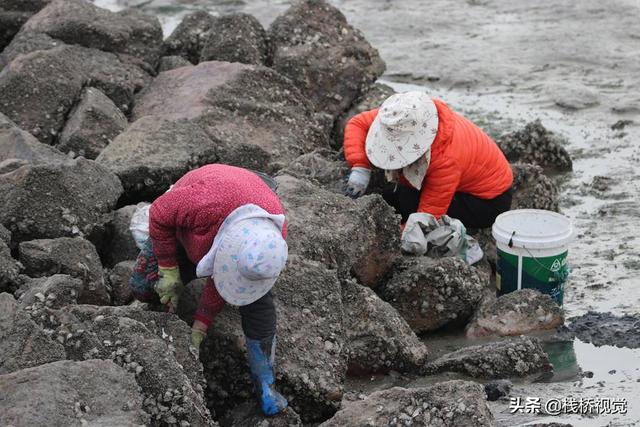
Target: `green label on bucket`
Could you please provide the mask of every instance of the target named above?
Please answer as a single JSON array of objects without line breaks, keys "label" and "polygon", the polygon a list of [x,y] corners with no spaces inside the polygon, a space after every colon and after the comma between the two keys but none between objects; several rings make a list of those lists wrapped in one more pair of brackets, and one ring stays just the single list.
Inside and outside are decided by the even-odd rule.
[{"label": "green label on bucket", "polygon": [[[564,285],[567,275],[567,260],[568,250],[558,255],[538,258],[525,256],[522,257],[522,271],[521,288],[527,288],[536,289],[543,293],[550,295],[560,306],[563,301]],[[497,274],[498,293],[501,295],[518,290],[518,255],[511,254],[498,249]]]}]

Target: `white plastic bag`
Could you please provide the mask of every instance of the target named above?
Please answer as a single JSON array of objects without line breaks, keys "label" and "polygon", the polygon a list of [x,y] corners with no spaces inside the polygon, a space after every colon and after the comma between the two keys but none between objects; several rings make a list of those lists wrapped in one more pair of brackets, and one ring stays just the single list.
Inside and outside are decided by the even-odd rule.
[{"label": "white plastic bag", "polygon": [[136,209],[131,219],[129,228],[135,241],[136,245],[139,249],[143,249],[145,243],[149,238],[149,211],[151,204],[143,202],[138,204]]}]

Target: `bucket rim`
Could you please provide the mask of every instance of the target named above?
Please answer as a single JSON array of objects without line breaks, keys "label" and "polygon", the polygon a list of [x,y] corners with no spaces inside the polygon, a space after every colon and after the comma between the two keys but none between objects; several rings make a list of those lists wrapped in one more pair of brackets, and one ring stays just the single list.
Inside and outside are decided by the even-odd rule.
[{"label": "bucket rim", "polygon": [[[570,219],[564,215],[553,211],[538,209],[517,209],[502,213],[496,219],[492,227],[492,234],[496,242],[508,245],[511,241],[513,247],[521,248],[540,249],[546,249],[560,247],[566,247],[574,239],[574,230]],[[506,226],[504,223],[506,218],[516,216],[526,215],[528,214],[545,215],[562,221],[565,225],[565,229],[543,235],[532,235],[525,232],[518,232],[511,227]]]}]

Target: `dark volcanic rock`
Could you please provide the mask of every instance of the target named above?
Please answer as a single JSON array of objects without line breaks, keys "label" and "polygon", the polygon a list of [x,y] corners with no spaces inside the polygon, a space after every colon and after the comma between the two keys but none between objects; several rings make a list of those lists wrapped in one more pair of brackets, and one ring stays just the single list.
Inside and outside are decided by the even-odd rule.
[{"label": "dark volcanic rock", "polygon": [[0,292],[13,292],[18,286],[17,281],[20,270],[20,266],[16,260],[12,258],[10,249],[4,241],[0,241]]},{"label": "dark volcanic rock", "polygon": [[[126,111],[133,98],[133,94],[144,86],[151,77],[137,66],[122,61],[114,54],[77,46],[62,45],[44,50],[31,51],[34,47],[27,44],[22,51],[18,50],[13,52],[14,57],[3,58],[11,62],[0,72],[0,110],[23,129],[37,137],[41,142],[54,143],[62,130],[68,114],[79,98],[83,87],[88,85],[98,88],[110,98],[121,110]],[[31,37],[29,32],[23,36],[18,35],[12,44],[20,42],[21,37]],[[25,97],[24,93],[32,93],[35,89],[39,96]],[[35,49],[44,49],[40,45]]]},{"label": "dark volcanic rock", "polygon": [[57,148],[66,153],[72,154],[73,157],[82,156],[89,159],[95,159],[106,146],[119,134],[124,130],[128,123],[126,117],[111,100],[98,89],[89,87],[84,89],[79,102],[71,112],[62,132]]},{"label": "dark volcanic rock", "polygon": [[469,319],[480,302],[488,285],[488,277],[462,260],[454,257],[435,259],[427,257],[404,257],[395,267],[388,281],[378,290],[382,298],[391,304],[417,333],[436,330],[444,326],[462,324]]},{"label": "dark volcanic rock", "polygon": [[21,286],[16,293],[19,303],[21,307],[30,307],[29,311],[36,309],[45,307],[55,309],[74,304],[78,304],[78,299],[84,289],[84,284],[80,279],[64,274],[55,274],[51,276],[39,278],[32,278],[25,276],[21,276]]},{"label": "dark volcanic rock", "polygon": [[221,427],[301,427],[302,423],[299,416],[290,408],[273,417],[265,417],[255,402],[240,405],[235,408],[220,421]]},{"label": "dark volcanic rock", "polygon": [[504,135],[496,141],[503,152],[510,162],[519,162],[535,164],[545,168],[554,169],[560,171],[568,171],[572,170],[572,161],[568,153],[564,147],[568,142],[553,132],[546,129],[538,118],[538,120],[528,123],[523,129]]},{"label": "dark volcanic rock", "polygon": [[517,377],[526,377],[534,375],[539,377],[553,371],[548,357],[537,338],[521,337],[503,341],[468,347],[447,354],[431,362],[424,367],[427,374],[433,374],[445,372],[457,372],[476,378],[499,379]]},{"label": "dark volcanic rock", "polygon": [[12,391],[4,395],[0,403],[0,424],[18,426],[55,425],[134,426],[147,424],[149,416],[142,411],[142,397],[133,376],[111,361],[91,360],[82,362],[60,361],[0,376],[0,389]]},{"label": "dark volcanic rock", "polygon": [[554,183],[548,177],[543,174],[543,170],[540,166],[524,163],[516,163],[511,165],[514,179],[513,184],[513,197],[511,209],[544,209],[558,212],[559,206],[559,194],[558,189]]},{"label": "dark volcanic rock", "polygon": [[343,194],[345,187],[345,183],[344,178],[348,175],[349,171],[348,165],[345,161],[340,159],[340,155],[329,149],[319,149],[300,156],[290,163],[277,174],[282,175],[290,175],[296,178],[308,181],[335,193]]},{"label": "dark volcanic rock", "polygon": [[501,336],[514,336],[533,332],[554,329],[564,324],[564,316],[563,311],[553,300],[550,296],[543,294],[536,290],[528,289],[522,289],[505,295],[480,306],[467,326],[466,333],[467,337],[476,337],[496,335]]},{"label": "dark volcanic rock", "polygon": [[363,400],[344,402],[343,407],[334,417],[321,425],[321,427],[399,426],[406,426],[427,427],[431,426],[456,427],[488,427],[494,425],[494,418],[486,404],[483,387],[477,383],[465,381],[447,381],[427,387],[409,389],[398,387],[372,393]]},{"label": "dark volcanic rock", "polygon": [[[347,366],[340,285],[335,273],[320,264],[304,260],[291,255],[288,265],[276,284],[275,288],[278,323],[278,344],[276,352],[277,387],[289,400],[289,404],[306,423],[328,419],[337,409],[341,400]],[[201,351],[201,355],[208,384],[207,398],[210,406],[222,413],[245,401],[253,398],[251,382],[246,361],[243,333],[240,329],[239,313],[228,306],[217,318]]]},{"label": "dark volcanic rock", "polygon": [[[16,35],[24,23],[35,13],[47,5],[50,0],[0,0],[0,52],[10,43],[15,34]],[[0,62],[0,69],[3,67]]]},{"label": "dark volcanic rock", "polygon": [[0,112],[0,165],[2,165],[2,173],[10,171],[22,165],[33,163],[39,164],[44,163],[58,164],[67,160],[67,156],[54,148],[41,143],[29,133],[20,128],[6,116]]},{"label": "dark volcanic rock", "polygon": [[161,116],[145,116],[132,124],[101,152],[96,161],[116,174],[122,182],[127,198],[131,201],[152,200],[166,191],[170,186],[187,172],[205,164],[217,163],[219,142],[214,142],[200,126],[187,120],[171,120]]},{"label": "dark volcanic rock", "polygon": [[150,67],[155,68],[160,55],[162,40],[162,30],[158,19],[135,10],[131,9],[116,13],[100,8],[85,0],[53,0],[23,26],[22,31],[26,33],[42,33],[68,44],[73,44],[104,51],[128,55],[147,63]]},{"label": "dark volcanic rock", "polygon": [[180,56],[195,64],[199,63],[200,56],[205,42],[214,23],[216,18],[204,11],[196,11],[184,17],[182,21],[165,41],[163,47],[164,55],[175,56]]},{"label": "dark volcanic rock", "polygon": [[[64,359],[65,353],[63,346],[58,342],[53,340],[39,327],[31,319],[27,313],[21,310],[16,300],[9,293],[0,293],[0,375],[51,362]],[[0,399],[0,421],[7,408],[2,405],[9,393],[3,392],[3,399]],[[8,391],[10,389],[0,386],[2,390]],[[2,376],[0,376],[0,384],[2,384]],[[4,420],[2,424],[7,425]]]},{"label": "dark volcanic rock", "polygon": [[53,239],[43,239],[23,242],[19,244],[19,251],[20,261],[24,265],[25,273],[32,277],[48,276],[59,273],[66,274],[79,278],[84,282],[84,288],[78,297],[78,302],[98,305],[110,303],[110,298],[103,274],[101,261],[95,248],[92,243],[80,237],[72,238],[65,237]]},{"label": "dark volcanic rock", "polygon": [[114,305],[125,305],[131,302],[134,298],[133,293],[129,284],[129,280],[135,266],[135,261],[122,261],[115,265],[110,271],[108,275],[108,278],[111,290],[112,301]]},{"label": "dark volcanic rock", "polygon": [[568,327],[581,341],[588,342],[598,346],[610,345],[611,346],[633,348],[640,348],[640,316],[634,315],[629,315],[617,316],[611,313],[601,313],[592,311],[582,316],[571,318]]},{"label": "dark volcanic rock", "polygon": [[[8,245],[11,241],[11,232],[5,227],[1,224],[0,225],[0,241],[3,242]],[[5,143],[1,140],[0,139],[0,148]],[[0,125],[1,127],[1,123],[2,115],[0,115]]]},{"label": "dark volcanic rock", "polygon": [[136,260],[140,251],[136,244],[131,232],[129,228],[132,217],[138,206],[143,206],[143,204],[125,206],[113,212],[113,218],[108,226],[108,238],[100,252],[105,265],[110,267],[122,261],[132,260]]},{"label": "dark volcanic rock", "polygon": [[278,192],[287,212],[289,223],[289,251],[324,263],[331,268],[336,268],[342,278],[349,278],[352,272],[365,286],[376,287],[383,276],[388,272],[399,253],[399,218],[389,206],[378,196],[363,197],[355,200],[325,190],[310,183],[285,175],[275,178],[279,185]]},{"label": "dark volcanic rock", "polygon": [[424,364],[428,355],[427,349],[414,333],[409,326],[393,307],[379,298],[371,289],[360,285],[352,281],[345,281],[342,285],[342,295],[345,314],[345,321],[346,345],[349,356],[349,371],[353,374],[362,374],[386,372],[390,370],[401,372],[407,372],[419,370]]},{"label": "dark volcanic rock", "polygon": [[485,392],[487,396],[487,400],[491,401],[495,401],[503,397],[508,396],[510,392],[513,385],[511,381],[507,380],[494,380],[487,382],[484,386]]},{"label": "dark volcanic rock", "polygon": [[[184,67],[162,73],[140,95],[133,112],[134,121],[149,116],[157,116],[149,120],[158,121],[159,116],[172,121],[187,120],[201,127],[214,142],[217,148],[218,162],[270,172],[280,169],[300,155],[328,145],[328,141],[303,98],[290,81],[267,67],[221,62],[205,62],[193,67]],[[160,167],[165,157],[172,159],[176,155],[169,146],[163,146],[161,150],[149,143],[131,144],[133,148],[127,148],[125,143],[117,143],[119,138],[127,138],[127,130],[102,153],[99,159],[109,159],[113,168],[123,174],[123,169],[132,170],[145,168],[150,159],[158,162],[148,167],[158,175],[167,175]],[[124,178],[125,187],[140,186],[140,179]],[[130,156],[134,158],[121,167],[116,164]],[[171,129],[163,130],[167,135],[166,140],[171,138]],[[157,180],[162,177],[149,178],[158,186]],[[140,124],[139,128],[141,133],[146,132]],[[186,172],[183,167],[178,176]],[[171,182],[161,182],[167,186]]]},{"label": "dark volcanic rock", "polygon": [[186,66],[192,66],[193,64],[186,59],[180,56],[163,56],[160,60],[158,68],[158,73],[163,72]]},{"label": "dark volcanic rock", "polygon": [[242,13],[220,16],[215,19],[204,43],[199,62],[213,61],[239,62],[249,64],[266,64],[268,59],[268,49],[266,32],[258,20],[253,16]]},{"label": "dark volcanic rock", "polygon": [[333,130],[332,146],[337,149],[341,149],[343,146],[344,130],[348,121],[354,116],[360,113],[374,109],[379,108],[387,98],[396,93],[394,89],[389,86],[382,83],[375,83],[355,100],[350,108],[336,120]]},{"label": "dark volcanic rock", "polygon": [[273,68],[292,79],[312,103],[318,112],[326,113],[334,119],[347,110],[366,87],[374,82],[385,71],[385,65],[378,53],[364,38],[360,32],[347,23],[346,19],[340,11],[323,0],[305,0],[295,4],[272,23],[269,33],[273,51]]}]

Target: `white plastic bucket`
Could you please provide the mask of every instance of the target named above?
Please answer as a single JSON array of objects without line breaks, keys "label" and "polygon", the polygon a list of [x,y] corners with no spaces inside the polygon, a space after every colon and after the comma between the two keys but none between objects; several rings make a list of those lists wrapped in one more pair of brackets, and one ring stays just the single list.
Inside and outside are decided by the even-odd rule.
[{"label": "white plastic bucket", "polygon": [[496,241],[498,255],[496,283],[499,295],[505,294],[518,289],[533,288],[550,295],[559,305],[563,303],[564,284],[568,275],[567,258],[569,245],[573,239],[573,228],[570,220],[561,214],[551,211],[532,209],[522,209],[505,212],[497,217],[492,229],[492,234]]}]

